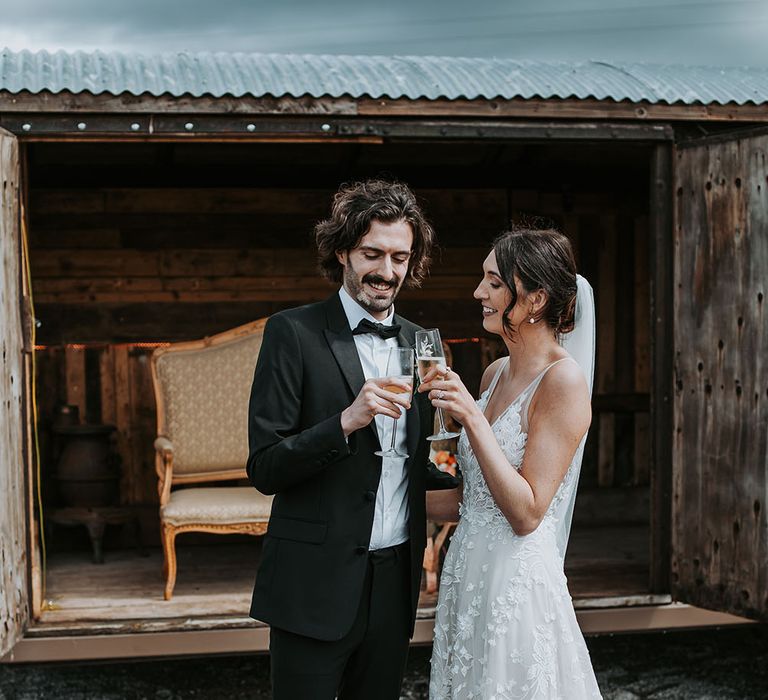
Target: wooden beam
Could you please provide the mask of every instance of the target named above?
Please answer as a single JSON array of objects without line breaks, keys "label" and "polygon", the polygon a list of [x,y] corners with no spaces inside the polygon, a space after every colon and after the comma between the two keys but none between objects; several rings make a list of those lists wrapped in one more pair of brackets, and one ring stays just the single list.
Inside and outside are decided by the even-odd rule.
[{"label": "wooden beam", "polygon": [[765,105],[673,104],[589,99],[525,98],[499,99],[419,100],[360,97],[297,97],[245,96],[203,97],[159,95],[101,94],[42,91],[36,94],[26,91],[15,93],[0,90],[0,113],[38,113],[161,114],[198,114],[309,115],[457,117],[609,120],[755,122],[768,122],[768,112]]},{"label": "wooden beam", "polygon": [[139,118],[122,114],[0,113],[0,126],[26,140],[40,139],[59,140],[140,140],[168,138],[172,140],[224,140],[233,139],[247,141],[296,139],[316,141],[337,140],[347,141],[420,140],[455,141],[518,140],[547,142],[552,140],[587,141],[618,141],[649,142],[671,140],[673,136],[672,128],[665,124],[591,121],[563,121],[559,119],[544,121],[497,119],[423,119],[403,118],[397,119],[326,116],[322,117],[217,115],[161,114]]},{"label": "wooden beam", "polygon": [[674,296],[672,206],[672,146],[659,144],[652,153],[650,173],[650,214],[649,223],[651,287],[650,292],[651,332],[651,446],[650,450],[651,486],[651,592],[670,591],[673,415],[672,398],[674,340],[673,331],[673,300]]},{"label": "wooden beam", "polygon": [[509,118],[615,120],[670,121],[768,122],[768,111],[765,105],[671,104],[654,104],[644,101],[638,102],[589,99],[525,99],[521,98],[505,99],[414,100],[379,98],[360,98],[357,102],[357,113],[362,116],[478,117]]},{"label": "wooden beam", "polygon": [[76,94],[68,91],[57,93],[46,91],[35,93],[25,91],[14,94],[4,89],[0,94],[0,112],[12,113],[17,112],[120,113],[124,114],[161,113],[220,114],[276,114],[281,115],[322,114],[353,115],[357,113],[356,101],[350,97],[294,97],[286,96],[277,98],[269,96],[256,97],[250,96],[203,97],[159,95],[155,96],[147,94],[135,95],[124,93],[117,95],[105,93],[97,95],[85,92]]}]

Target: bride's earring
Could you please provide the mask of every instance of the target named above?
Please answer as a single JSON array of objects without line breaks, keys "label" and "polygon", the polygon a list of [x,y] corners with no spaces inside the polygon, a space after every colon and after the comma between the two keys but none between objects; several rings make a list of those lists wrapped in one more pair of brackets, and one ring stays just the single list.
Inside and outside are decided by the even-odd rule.
[{"label": "bride's earring", "polygon": [[532,315],[529,319],[529,323],[532,324],[534,324],[536,321],[534,317]]}]

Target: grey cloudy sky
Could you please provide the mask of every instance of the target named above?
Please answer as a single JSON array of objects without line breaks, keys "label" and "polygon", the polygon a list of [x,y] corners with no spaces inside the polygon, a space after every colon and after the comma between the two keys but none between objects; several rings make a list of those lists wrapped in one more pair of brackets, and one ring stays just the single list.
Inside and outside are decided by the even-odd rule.
[{"label": "grey cloudy sky", "polygon": [[750,65],[768,67],[768,0],[451,0],[382,0],[376,3],[346,0],[128,0],[0,0],[0,45],[13,49],[94,49],[150,52],[186,50],[303,53],[491,56],[538,60],[602,60],[723,65]]}]

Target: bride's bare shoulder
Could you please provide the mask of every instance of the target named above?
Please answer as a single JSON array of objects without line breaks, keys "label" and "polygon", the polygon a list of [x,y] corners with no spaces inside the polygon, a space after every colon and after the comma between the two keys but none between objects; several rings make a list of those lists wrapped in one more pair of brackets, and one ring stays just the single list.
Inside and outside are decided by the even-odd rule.
[{"label": "bride's bare shoulder", "polygon": [[583,373],[578,364],[570,359],[553,365],[546,373],[534,397],[537,407],[550,411],[572,415],[581,415],[588,425],[591,414],[591,403],[589,389]]},{"label": "bride's bare shoulder", "polygon": [[583,372],[579,366],[572,358],[568,357],[552,366],[545,374],[541,383],[539,392],[540,396],[551,395],[558,395],[561,399],[567,396],[571,398],[589,400],[589,391]]},{"label": "bride's bare shoulder", "polygon": [[490,364],[485,370],[481,379],[480,388],[480,394],[486,391],[489,387],[493,379],[503,362],[506,362],[506,357],[501,357]]}]

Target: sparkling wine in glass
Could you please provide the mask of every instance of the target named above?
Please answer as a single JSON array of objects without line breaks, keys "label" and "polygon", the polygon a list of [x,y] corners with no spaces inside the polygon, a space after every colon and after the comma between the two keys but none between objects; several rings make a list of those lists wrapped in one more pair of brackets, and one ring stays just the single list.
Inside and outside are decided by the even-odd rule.
[{"label": "sparkling wine in glass", "polygon": [[[412,393],[414,370],[414,349],[397,347],[389,350],[387,365],[386,376],[392,378],[396,378],[409,385],[410,389],[405,389],[401,386],[393,384],[383,386],[385,390],[399,394]],[[407,454],[400,452],[396,449],[397,423],[398,418],[394,418],[389,449],[377,451],[373,454],[383,457],[396,458],[408,458]]]},{"label": "sparkling wine in glass", "polygon": [[[419,376],[422,381],[432,368],[438,365],[446,366],[441,337],[438,329],[428,329],[415,332],[417,364]],[[458,437],[460,433],[448,431],[445,426],[444,417],[441,409],[437,407],[437,413],[439,425],[439,432],[427,437],[427,440],[436,441]]]}]

